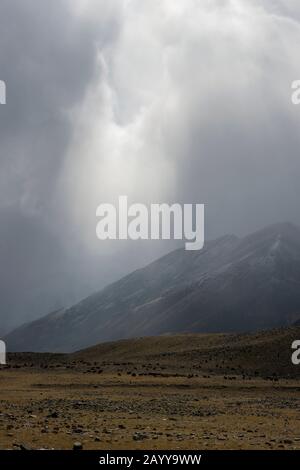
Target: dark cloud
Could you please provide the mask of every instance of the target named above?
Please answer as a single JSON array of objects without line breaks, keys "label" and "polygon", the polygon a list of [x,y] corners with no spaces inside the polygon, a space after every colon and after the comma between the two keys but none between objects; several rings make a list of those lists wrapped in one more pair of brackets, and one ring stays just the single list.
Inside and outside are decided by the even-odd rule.
[{"label": "dark cloud", "polygon": [[126,194],[134,202],[197,202],[206,204],[206,234],[209,239],[227,232],[246,233],[273,222],[289,220],[300,224],[298,207],[300,167],[298,155],[299,143],[300,109],[290,104],[291,81],[299,78],[300,6],[292,0],[260,1],[232,0],[195,2],[191,0],[164,0],[160,2],[132,0],[58,0],[54,2],[30,0],[2,0],[0,8],[0,78],[7,83],[7,105],[0,107],[0,208],[1,314],[0,331],[75,301],[88,293],[172,248],[173,243],[99,243],[95,236],[95,211],[98,203],[115,201],[119,194]]},{"label": "dark cloud", "polygon": [[[103,30],[95,32],[95,26],[74,16],[66,1],[2,0],[0,7],[0,74],[7,86],[7,104],[0,107],[0,215],[1,237],[1,327],[5,329],[9,325],[44,313],[66,302],[79,298],[78,293],[88,292],[91,286],[88,282],[88,291],[71,285],[70,278],[70,260],[63,249],[64,233],[53,233],[52,227],[56,224],[50,211],[55,184],[61,168],[72,130],[72,125],[68,113],[82,98],[94,72],[97,40],[100,44],[112,39],[117,31],[115,21],[109,21]],[[84,280],[79,286],[85,285]]]}]

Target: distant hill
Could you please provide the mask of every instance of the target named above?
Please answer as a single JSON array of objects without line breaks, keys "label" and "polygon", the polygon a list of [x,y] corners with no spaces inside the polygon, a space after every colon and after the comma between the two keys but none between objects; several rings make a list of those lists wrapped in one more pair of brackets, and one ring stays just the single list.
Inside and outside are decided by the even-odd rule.
[{"label": "distant hill", "polygon": [[291,346],[295,339],[300,339],[300,327],[290,327],[245,334],[191,334],[169,335],[122,340],[100,344],[84,350],[69,354],[29,353],[9,353],[9,364],[34,367],[38,366],[55,368],[59,365],[64,365],[78,371],[82,370],[99,371],[99,366],[107,372],[118,371],[140,374],[181,374],[244,375],[248,377],[254,376],[267,377],[287,377],[300,378],[300,366],[293,365],[291,361],[292,350]]},{"label": "distant hill", "polygon": [[238,238],[232,235],[223,237],[214,241],[207,242],[203,250],[196,252],[190,252],[182,249],[172,252],[142,269],[136,271],[68,309],[58,311],[34,322],[24,325],[5,337],[9,351],[49,351],[62,352],[74,351],[101,342],[143,336],[153,336],[167,333],[200,332],[210,333],[254,331],[291,325],[300,320],[300,228],[291,224],[277,224],[243,238]]},{"label": "distant hill", "polygon": [[281,376],[292,376],[300,378],[300,367],[293,365],[291,361],[292,350],[291,345],[295,339],[300,339],[300,328],[295,327],[262,331],[257,333],[241,334],[197,334],[171,335],[133,339],[101,344],[85,350],[74,353],[69,357],[73,361],[99,361],[111,363],[123,363],[128,361],[139,366],[146,362],[163,365],[168,369],[188,371],[192,369],[208,373],[221,374],[219,373],[246,374],[264,376],[276,375]]}]

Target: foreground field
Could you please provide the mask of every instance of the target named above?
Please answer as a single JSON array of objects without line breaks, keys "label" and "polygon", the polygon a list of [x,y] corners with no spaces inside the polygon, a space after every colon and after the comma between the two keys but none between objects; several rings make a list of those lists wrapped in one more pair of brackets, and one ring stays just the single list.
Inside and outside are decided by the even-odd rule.
[{"label": "foreground field", "polygon": [[[9,357],[9,368],[0,370],[0,447],[5,449],[34,448],[72,449],[75,442],[81,443],[84,449],[300,449],[300,382],[297,368],[291,369],[289,360],[284,374],[284,359],[274,345],[288,343],[295,331],[250,336],[216,335],[203,336],[199,335],[144,339],[99,346],[75,355],[51,355],[17,354]],[[276,356],[278,371],[266,376],[265,364],[272,361],[272,354]],[[263,338],[265,361],[259,354]]]}]

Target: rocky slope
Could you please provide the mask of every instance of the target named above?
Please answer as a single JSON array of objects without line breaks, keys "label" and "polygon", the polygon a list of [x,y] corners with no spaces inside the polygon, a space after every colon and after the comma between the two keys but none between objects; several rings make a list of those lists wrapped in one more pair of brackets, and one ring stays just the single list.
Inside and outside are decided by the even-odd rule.
[{"label": "rocky slope", "polygon": [[205,248],[198,252],[188,252],[183,249],[174,251],[142,269],[136,271],[68,309],[55,312],[39,320],[23,326],[14,331],[5,338],[10,351],[74,351],[100,342],[142,336],[159,335],[167,333],[198,332],[243,332],[291,325],[300,320],[300,229],[290,224],[278,224],[243,238],[228,236],[206,243]]}]

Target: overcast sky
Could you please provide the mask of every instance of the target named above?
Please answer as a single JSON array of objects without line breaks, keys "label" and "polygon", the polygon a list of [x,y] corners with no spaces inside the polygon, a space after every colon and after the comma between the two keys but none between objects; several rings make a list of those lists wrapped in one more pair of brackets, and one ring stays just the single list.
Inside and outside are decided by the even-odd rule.
[{"label": "overcast sky", "polygon": [[300,223],[300,160],[299,153],[300,107],[291,105],[291,82],[300,78],[300,5],[298,0],[62,0],[0,0],[0,79],[6,81],[7,104],[0,107],[0,334],[18,324],[72,303],[173,248],[172,242],[126,242],[103,243],[96,239],[96,207],[102,202],[114,202],[120,194],[128,195],[131,202],[181,202],[206,204],[206,238],[214,238],[226,233],[245,234],[274,222],[285,221]]}]

